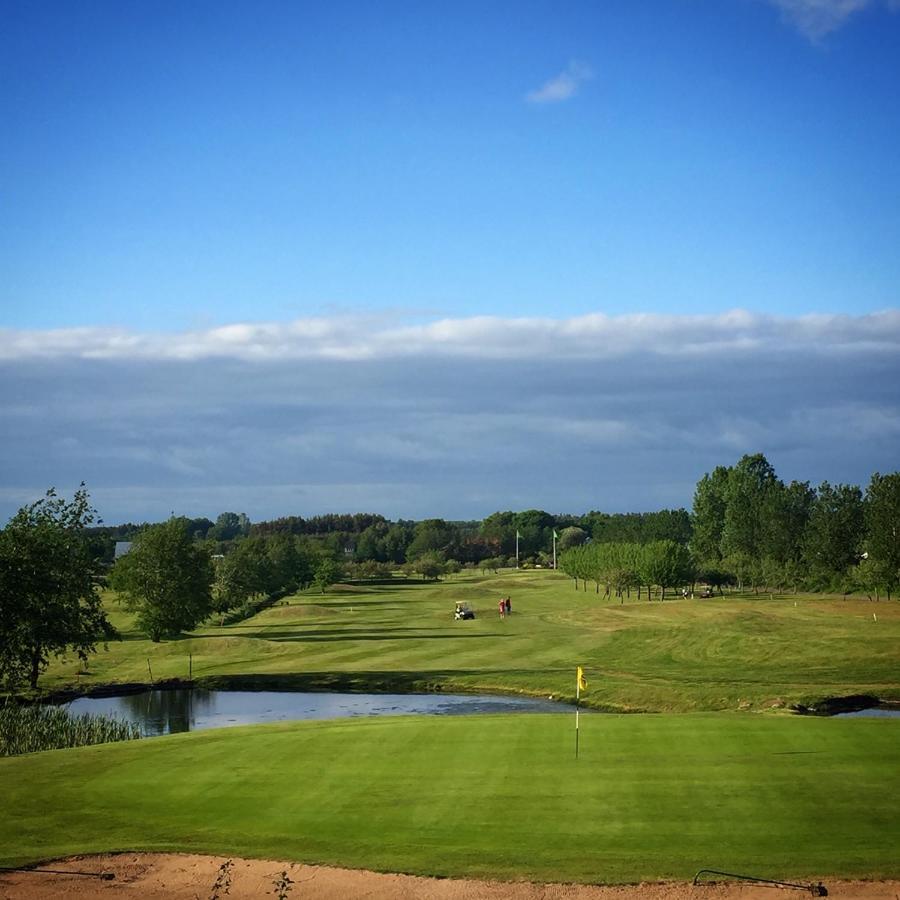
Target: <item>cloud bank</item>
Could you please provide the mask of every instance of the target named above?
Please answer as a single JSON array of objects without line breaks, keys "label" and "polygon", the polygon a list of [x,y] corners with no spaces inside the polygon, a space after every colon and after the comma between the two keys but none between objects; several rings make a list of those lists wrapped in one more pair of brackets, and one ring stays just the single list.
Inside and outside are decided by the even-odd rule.
[{"label": "cloud bank", "polygon": [[812,349],[822,343],[830,349],[870,347],[896,348],[900,342],[900,309],[861,316],[822,314],[791,318],[753,314],[738,309],[723,314],[686,316],[643,314],[612,316],[596,313],[567,319],[475,317],[409,324],[395,318],[359,316],[315,317],[284,323],[246,323],[179,333],[143,333],[111,328],[77,328],[40,331],[0,330],[0,360],[63,359],[194,361],[215,358],[256,361],[329,359],[351,361],[445,357],[449,358],[528,359],[538,354],[547,359],[594,358],[602,348],[604,355],[626,356],[638,350],[664,356],[678,356],[687,353],[732,353],[763,348]]},{"label": "cloud bank", "polygon": [[214,516],[225,508],[245,511],[255,520],[289,514],[368,510],[394,517],[480,518],[496,509],[540,507],[553,511],[634,510],[690,505],[695,482],[716,464],[730,464],[746,452],[764,451],[784,478],[866,483],[873,470],[894,471],[900,453],[900,309],[867,316],[770,317],[736,311],[717,316],[591,315],[568,319],[467,318],[420,323],[385,316],[305,319],[289,323],[241,324],[171,335],[98,328],[0,333],[0,410],[6,438],[0,446],[0,515],[3,519],[51,485],[67,490],[85,480],[105,520],[159,519],[173,512]]}]

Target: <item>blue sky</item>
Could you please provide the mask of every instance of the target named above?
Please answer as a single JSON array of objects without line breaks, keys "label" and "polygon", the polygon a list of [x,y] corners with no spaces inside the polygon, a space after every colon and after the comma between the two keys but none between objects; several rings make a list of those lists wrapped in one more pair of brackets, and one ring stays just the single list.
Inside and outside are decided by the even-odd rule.
[{"label": "blue sky", "polygon": [[[0,2],[0,381],[3,419],[27,444],[0,450],[0,513],[54,484],[65,488],[85,477],[107,504],[107,518],[153,516],[194,485],[193,514],[215,514],[240,490],[254,516],[370,508],[387,514],[481,516],[501,507],[638,509],[690,504],[693,486],[706,468],[761,449],[790,477],[866,482],[873,468],[895,469],[900,437],[895,319],[900,271],[900,6],[896,0],[688,0],[563,3]],[[536,407],[515,388],[525,383],[535,404],[577,405],[581,432],[619,454],[602,479],[569,473],[552,493],[504,483],[498,445],[522,439],[533,447],[518,463],[525,484],[544,483],[541,441],[487,422],[514,408],[520,418]],[[178,393],[176,369],[195,392],[213,394],[222,420],[287,449],[247,468],[215,455],[223,434],[186,434],[199,410]],[[716,431],[704,447],[661,446],[635,469],[634,436],[669,413],[661,401],[673,364],[692,403],[684,422]],[[741,400],[706,390],[721,374],[678,353],[698,328],[714,336],[698,350],[728,366],[728,347],[758,353],[735,368],[753,385],[762,358],[776,382]],[[826,450],[801,433],[808,409],[865,409],[870,446]],[[642,355],[652,339],[681,342],[653,349],[645,391],[628,414],[613,395],[612,339]],[[441,444],[416,421],[453,421],[464,433],[480,413],[475,458],[459,471],[446,461],[466,445]],[[334,409],[370,423],[334,453],[342,422],[293,401],[305,391],[333,396]],[[126,383],[133,404],[119,428],[91,404],[115,391]],[[218,366],[260,388],[237,405],[217,390]],[[786,439],[763,411],[787,395],[797,436]],[[845,378],[831,372],[828,397],[820,395],[828,352],[841,355]],[[877,363],[878,391],[859,376],[872,351]],[[566,369],[567,352],[596,384],[588,389]],[[591,350],[568,343],[579,330],[597,338]],[[418,387],[422,394],[398,411],[397,393]],[[559,421],[543,418],[546,440],[555,444]],[[419,350],[398,347],[397,334],[422,341]],[[504,331],[527,342],[512,349],[497,337]],[[546,395],[532,383],[535,369],[547,374]],[[318,368],[309,361],[337,358],[343,366]],[[772,347],[791,348],[794,360],[773,356]],[[332,469],[343,452],[345,481]],[[46,424],[51,409],[68,424]],[[448,401],[459,383],[470,393]],[[544,323],[522,332],[520,319]],[[404,388],[398,358],[412,379]]]},{"label": "blue sky", "polygon": [[[823,36],[807,34],[775,5],[757,0],[573,3],[7,3],[0,45],[0,189],[0,262],[3,325],[24,328],[109,324],[166,329],[389,307],[430,315],[662,312],[706,312],[737,307],[770,312],[868,312],[894,306],[900,270],[900,14],[874,1]],[[527,97],[574,65],[588,74],[564,100],[531,103]]]}]

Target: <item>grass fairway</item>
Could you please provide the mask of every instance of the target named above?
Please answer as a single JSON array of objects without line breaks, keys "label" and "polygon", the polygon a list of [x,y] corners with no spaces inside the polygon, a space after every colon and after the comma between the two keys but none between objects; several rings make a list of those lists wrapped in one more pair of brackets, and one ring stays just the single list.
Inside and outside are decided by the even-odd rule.
[{"label": "grass fairway", "polygon": [[335,864],[425,874],[597,882],[632,882],[644,879],[689,879],[701,866],[787,877],[826,876],[899,876],[900,721],[832,720],[724,714],[692,714],[680,716],[584,716],[581,759],[574,761],[572,722],[568,716],[505,716],[347,720],[227,729],[0,760],[3,808],[0,830],[0,860],[7,865],[73,853],[126,849],[199,851]]},{"label": "grass fairway", "polygon": [[[109,596],[107,600],[126,639],[91,658],[90,675],[78,675],[78,660],[53,664],[40,683],[45,687],[149,680],[148,659],[155,679],[188,676],[188,654],[192,654],[194,677],[271,676],[294,688],[358,688],[491,690],[573,697],[575,664],[586,666],[590,687],[585,704],[620,711],[668,711],[765,709],[834,696],[865,693],[900,700],[900,604],[814,597],[730,596],[716,600],[608,601],[592,592],[574,591],[571,580],[555,572],[522,572],[483,577],[468,575],[436,584],[406,583],[333,587],[328,593],[305,592],[244,622],[229,626],[206,625],[184,639],[153,644],[134,631],[131,620]],[[454,622],[451,615],[455,599],[468,601],[479,614],[473,622]],[[512,596],[513,617],[501,622],[496,613],[497,599],[507,594]]]},{"label": "grass fairway", "polygon": [[[787,877],[900,877],[897,801],[900,785],[900,721],[830,720],[744,713],[856,693],[900,700],[900,604],[815,597],[734,597],[712,600],[620,603],[581,591],[556,572],[520,572],[484,577],[469,575],[442,583],[337,586],[326,594],[305,592],[246,621],[225,627],[209,624],[182,639],[153,644],[134,631],[130,616],[111,606],[125,639],[92,659],[90,675],[78,675],[76,661],[55,663],[41,681],[45,687],[148,680],[148,659],[156,679],[187,676],[190,653],[195,679],[261,686],[260,679],[299,689],[488,690],[573,697],[575,665],[587,669],[586,703],[599,708],[684,714],[584,717],[581,760],[574,761],[572,722],[568,716],[510,716],[344,720],[227,729],[0,760],[0,854],[5,862],[33,861],[67,854],[124,849],[195,851],[307,861],[424,874],[598,882],[690,878],[701,866]],[[467,600],[479,613],[473,622],[451,621],[454,600]],[[499,621],[497,599],[512,596],[513,617]]]}]

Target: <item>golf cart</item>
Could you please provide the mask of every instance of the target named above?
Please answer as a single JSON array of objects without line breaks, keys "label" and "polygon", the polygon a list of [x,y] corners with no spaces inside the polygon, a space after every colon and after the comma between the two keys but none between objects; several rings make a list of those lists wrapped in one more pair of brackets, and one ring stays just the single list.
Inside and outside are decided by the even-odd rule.
[{"label": "golf cart", "polygon": [[455,607],[454,620],[461,620],[474,619],[476,615],[467,602],[457,601]]}]

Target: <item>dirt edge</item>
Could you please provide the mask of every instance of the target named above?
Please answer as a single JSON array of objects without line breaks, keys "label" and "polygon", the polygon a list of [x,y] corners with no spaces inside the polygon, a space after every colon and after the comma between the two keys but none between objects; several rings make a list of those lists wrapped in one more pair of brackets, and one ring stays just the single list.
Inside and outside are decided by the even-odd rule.
[{"label": "dirt edge", "polygon": [[[616,886],[442,879],[232,857],[229,890],[219,889],[219,900],[245,900],[278,896],[274,882],[285,872],[290,881],[287,897],[323,900],[468,900],[473,897],[488,900],[767,900],[778,900],[779,896],[809,897],[808,893],[750,883],[722,882],[700,884],[664,882]],[[130,898],[144,900],[195,900],[215,897],[214,884],[228,857],[187,854],[132,852],[71,857],[36,867],[67,872],[112,873],[112,880],[73,874],[52,874],[34,870],[0,873],[0,898],[12,900],[50,900],[54,898]],[[849,900],[896,900],[900,895],[900,881],[852,881],[824,878],[805,881],[825,883],[829,896]]]}]

